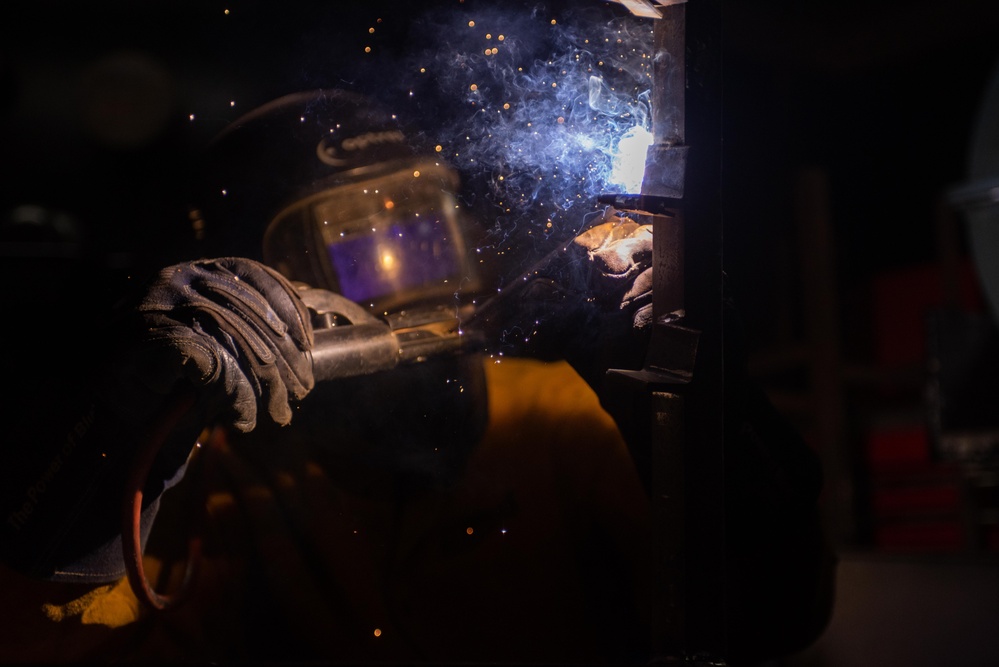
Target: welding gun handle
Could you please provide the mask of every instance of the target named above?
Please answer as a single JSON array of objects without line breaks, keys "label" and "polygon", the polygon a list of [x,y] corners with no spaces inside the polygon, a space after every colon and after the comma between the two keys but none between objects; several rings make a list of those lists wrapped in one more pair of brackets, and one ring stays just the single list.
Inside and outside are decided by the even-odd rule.
[{"label": "welding gun handle", "polygon": [[380,322],[336,326],[314,330],[314,345],[312,351],[313,372],[316,382],[370,374],[376,372],[394,368],[400,361],[400,346],[397,338],[388,325]]}]

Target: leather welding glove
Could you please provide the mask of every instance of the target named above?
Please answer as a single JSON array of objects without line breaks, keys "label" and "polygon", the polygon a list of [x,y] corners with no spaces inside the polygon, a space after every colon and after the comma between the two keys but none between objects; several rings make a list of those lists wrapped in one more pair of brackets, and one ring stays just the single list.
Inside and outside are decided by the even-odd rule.
[{"label": "leather welding glove", "polygon": [[610,367],[638,368],[644,360],[644,342],[652,317],[652,226],[639,224],[627,217],[610,215],[546,257],[480,308],[475,315],[475,325],[500,351],[528,355],[547,360],[565,358],[592,387],[597,388],[603,373]]},{"label": "leather welding glove", "polygon": [[313,339],[309,314],[291,283],[265,265],[246,259],[221,257],[166,267],[134,297],[120,304],[102,335],[102,369],[86,381],[78,398],[56,409],[46,436],[19,454],[0,497],[9,519],[0,530],[0,558],[14,568],[39,577],[59,581],[112,582],[124,573],[121,542],[123,503],[129,478],[142,468],[135,463],[151,450],[155,456],[143,481],[142,541],[148,536],[161,494],[181,477],[201,430],[213,423],[226,423],[243,432],[254,429],[264,409],[272,422],[287,424],[292,416],[290,401],[304,398],[314,384],[310,354]]},{"label": "leather welding glove", "polygon": [[180,380],[190,381],[204,398],[200,402],[211,418],[227,422],[244,433],[256,427],[259,403],[274,422],[283,425],[289,423],[292,414],[289,401],[303,399],[314,385],[310,352],[313,341],[310,317],[293,284],[271,268],[250,259],[229,257],[178,264],[162,270],[141,299],[136,309],[137,324],[142,328],[127,351],[130,363],[120,364],[119,385],[124,388],[139,383],[156,394],[165,394]]}]

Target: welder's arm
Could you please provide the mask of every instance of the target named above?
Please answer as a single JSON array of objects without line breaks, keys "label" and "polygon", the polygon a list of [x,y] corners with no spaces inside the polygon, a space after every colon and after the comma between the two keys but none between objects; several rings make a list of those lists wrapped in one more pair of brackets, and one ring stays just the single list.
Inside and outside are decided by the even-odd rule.
[{"label": "welder's arm", "polygon": [[[731,642],[741,655],[759,659],[799,649],[814,639],[828,620],[835,560],[824,537],[818,515],[818,498],[823,483],[817,458],[747,375],[738,312],[727,302],[724,321],[726,506],[728,514],[727,553],[730,570]],[[651,339],[652,229],[625,218],[614,217],[588,230],[550,256],[481,308],[477,322],[504,350],[546,358],[566,358],[603,400],[601,381],[609,368],[642,368]],[[613,412],[625,437],[640,443],[651,437],[645,413],[624,417]]]},{"label": "welder's arm", "polygon": [[313,385],[311,359],[312,331],[309,316],[294,287],[278,273],[254,261],[234,257],[178,264],[162,270],[135,301],[121,307],[108,331],[110,358],[73,409],[63,405],[68,417],[51,442],[34,442],[17,452],[3,491],[2,560],[24,573],[53,580],[97,583],[114,580],[124,574],[120,536],[125,483],[150,427],[183,397],[191,408],[180,411],[149,472],[143,494],[142,530],[147,534],[161,493],[180,477],[200,431],[213,422],[225,422],[244,432],[253,429],[258,419],[258,406],[280,425],[291,420],[290,401],[303,398]]},{"label": "welder's arm", "polygon": [[608,368],[640,368],[644,362],[651,321],[652,273],[652,226],[639,224],[628,218],[612,215],[588,229],[545,258],[477,311],[474,324],[498,350],[547,360],[564,359],[600,394],[601,381]]}]

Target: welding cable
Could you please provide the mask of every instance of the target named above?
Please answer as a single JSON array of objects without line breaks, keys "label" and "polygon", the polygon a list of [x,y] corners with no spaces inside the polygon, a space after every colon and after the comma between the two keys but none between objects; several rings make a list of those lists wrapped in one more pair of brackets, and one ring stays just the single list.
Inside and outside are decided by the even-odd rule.
[{"label": "welding cable", "polygon": [[163,611],[175,606],[187,597],[196,574],[201,555],[201,535],[193,525],[188,540],[188,553],[184,576],[179,588],[174,594],[166,595],[156,592],[146,577],[143,561],[143,552],[141,532],[141,520],[144,488],[151,468],[164,442],[173,431],[179,420],[195,405],[196,395],[193,385],[183,384],[171,394],[162,410],[152,420],[148,431],[141,440],[126,483],[122,510],[122,544],[125,566],[129,582],[134,593],[140,602],[155,610]]}]

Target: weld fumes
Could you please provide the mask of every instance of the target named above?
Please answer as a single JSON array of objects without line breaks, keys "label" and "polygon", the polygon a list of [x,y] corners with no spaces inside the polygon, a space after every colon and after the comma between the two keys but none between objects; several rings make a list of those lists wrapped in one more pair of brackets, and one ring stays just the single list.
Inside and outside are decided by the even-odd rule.
[{"label": "weld fumes", "polygon": [[475,183],[476,213],[491,222],[490,237],[497,252],[512,250],[514,244],[560,243],[576,234],[595,214],[596,196],[607,191],[638,192],[647,148],[651,140],[652,22],[609,7],[578,9],[553,13],[540,4],[533,12],[492,9],[466,11],[456,8],[425,18],[418,27],[430,43],[414,52],[406,78],[413,82],[406,93],[420,115],[434,116],[440,124],[433,136],[442,159],[461,172],[466,183]]}]

